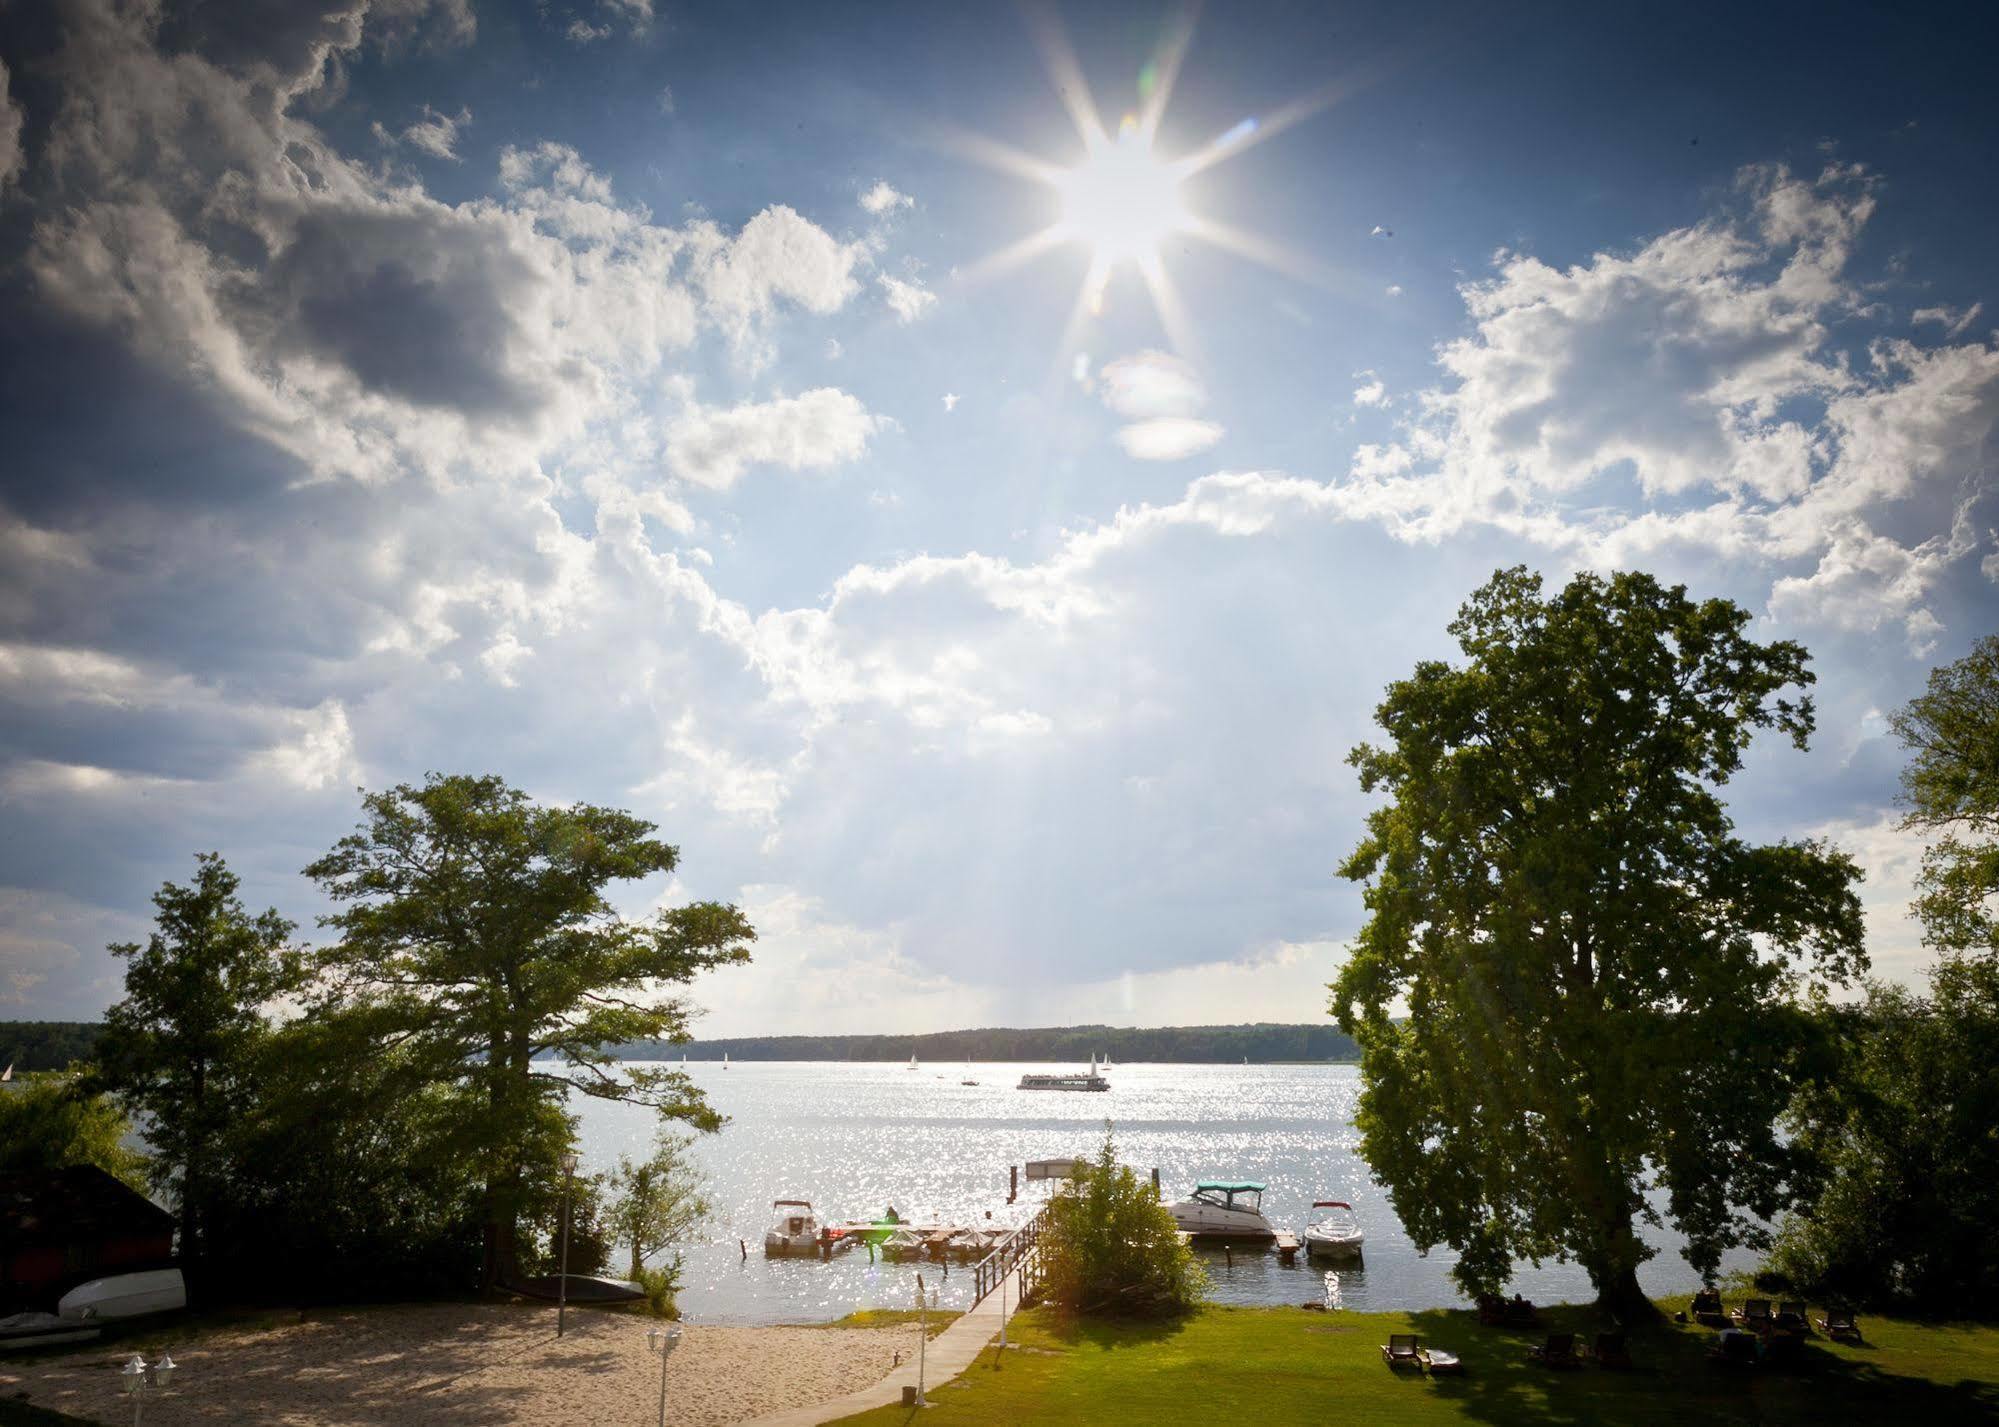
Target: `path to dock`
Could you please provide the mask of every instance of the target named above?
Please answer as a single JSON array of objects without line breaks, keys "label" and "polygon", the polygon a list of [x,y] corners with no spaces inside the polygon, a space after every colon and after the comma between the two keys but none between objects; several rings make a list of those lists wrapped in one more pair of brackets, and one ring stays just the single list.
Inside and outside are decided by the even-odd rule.
[{"label": "path to dock", "polygon": [[[1002,1296],[1008,1320],[1018,1311],[1019,1267],[1005,1280],[1004,1293],[990,1293],[927,1344],[926,1395],[965,1371],[1000,1333]],[[740,1427],[812,1427],[875,1408],[900,1405],[904,1385],[916,1385],[918,1366],[913,1351],[902,1366],[871,1386],[809,1407],[789,1409],[753,1419]]]}]

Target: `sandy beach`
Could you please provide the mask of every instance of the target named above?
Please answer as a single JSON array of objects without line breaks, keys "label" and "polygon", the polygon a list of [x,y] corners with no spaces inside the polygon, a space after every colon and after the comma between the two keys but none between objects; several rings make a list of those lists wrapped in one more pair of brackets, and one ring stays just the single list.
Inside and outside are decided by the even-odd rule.
[{"label": "sandy beach", "polygon": [[[308,1312],[304,1321],[263,1328],[224,1328],[168,1347],[184,1372],[170,1390],[147,1400],[144,1421],[157,1427],[215,1422],[287,1424],[297,1427],[386,1427],[390,1424],[520,1424],[524,1427],[592,1427],[608,1423],[652,1423],[657,1409],[660,1367],[644,1346],[648,1317],[572,1309],[565,1337],[556,1339],[554,1309],[546,1306],[449,1304]],[[836,1396],[880,1379],[915,1343],[915,1329],[689,1326],[667,1369],[668,1421],[677,1424],[726,1424]],[[132,1407],[119,1391],[118,1369],[132,1349],[130,1341],[40,1361],[0,1363],[0,1395],[103,1423],[128,1423]]]}]

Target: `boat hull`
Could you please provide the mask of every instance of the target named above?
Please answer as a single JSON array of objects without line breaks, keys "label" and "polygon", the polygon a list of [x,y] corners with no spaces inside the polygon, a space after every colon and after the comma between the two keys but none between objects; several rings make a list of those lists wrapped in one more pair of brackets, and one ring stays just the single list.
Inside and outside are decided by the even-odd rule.
[{"label": "boat hull", "polygon": [[1225,1208],[1189,1201],[1175,1204],[1169,1207],[1178,1228],[1196,1240],[1269,1242],[1277,1237],[1275,1228],[1260,1211]]},{"label": "boat hull", "polygon": [[1359,1234],[1349,1237],[1315,1236],[1309,1230],[1304,1236],[1304,1244],[1308,1257],[1332,1259],[1360,1259],[1363,1255],[1363,1239]]},{"label": "boat hull", "polygon": [[77,1322],[122,1319],[181,1309],[186,1306],[185,1284],[180,1269],[174,1268],[108,1276],[83,1283],[63,1295],[56,1306],[59,1317]]},{"label": "boat hull", "polygon": [[807,1235],[783,1235],[772,1232],[766,1234],[764,1241],[764,1251],[767,1256],[779,1257],[788,1256],[810,1256],[819,1253],[820,1243],[819,1236],[815,1233]]}]

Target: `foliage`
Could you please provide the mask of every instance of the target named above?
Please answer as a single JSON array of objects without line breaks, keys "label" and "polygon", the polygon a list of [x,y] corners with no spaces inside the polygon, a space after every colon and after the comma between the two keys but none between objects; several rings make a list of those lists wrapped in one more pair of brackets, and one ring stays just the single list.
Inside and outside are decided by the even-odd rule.
[{"label": "foliage", "polygon": [[[558,1273],[566,1261],[568,1274],[598,1274],[609,1265],[615,1242],[608,1219],[602,1176],[574,1175],[565,1186],[559,1167],[553,1175],[534,1179],[526,1196],[527,1206],[521,1222],[527,1232],[521,1248],[520,1271],[526,1275]],[[564,1254],[562,1238],[565,1215],[568,1222],[567,1250]]]},{"label": "foliage", "polygon": [[207,1254],[222,1142],[256,1090],[247,1068],[269,1030],[263,1007],[304,984],[300,954],[287,945],[294,925],[272,910],[250,917],[235,894],[240,883],[216,853],[199,856],[191,885],[164,884],[154,898],[158,925],[145,946],[122,944],[109,949],[126,961],[125,998],[109,1010],[98,1049],[98,1081],[144,1117],[153,1184],[177,1206],[182,1257],[199,1266]]},{"label": "foliage", "polygon": [[1999,634],[1982,638],[1967,657],[1932,670],[1925,693],[1891,716],[1891,726],[1912,755],[1902,777],[1907,808],[1903,827],[1929,834],[1915,908],[1924,925],[1928,943],[1942,953],[1973,952],[1999,956]]},{"label": "foliage", "polygon": [[[990,1028],[911,1035],[816,1035],[732,1038],[690,1043],[682,1049],[691,1059],[720,1060],[726,1053],[739,1061],[777,1060],[881,1062],[905,1060],[912,1055],[925,1062],[1084,1062],[1096,1054],[1117,1062],[1196,1063],[1350,1062],[1358,1059],[1358,1048],[1351,1038],[1329,1024],[1302,1025],[1258,1023],[1245,1025],[1123,1028],[1097,1025],[1019,1029]],[[617,1047],[618,1053],[637,1060],[667,1055],[665,1044],[638,1043]]]},{"label": "foliage", "polygon": [[[712,1212],[702,1179],[689,1154],[691,1139],[661,1127],[651,1157],[636,1164],[621,1156],[618,1167],[607,1176],[607,1186],[612,1196],[606,1211],[606,1228],[614,1241],[630,1248],[630,1278],[641,1281],[646,1262],[683,1240]],[[677,1254],[671,1262],[673,1280],[677,1287],[680,1262]]]},{"label": "foliage", "polygon": [[1986,958],[1952,957],[1933,969],[1927,998],[1895,986],[1874,985],[1864,1006],[1837,1013],[1849,1040],[1843,1077],[1802,1097],[1793,1115],[1797,1143],[1825,1168],[1825,1185],[1809,1209],[1786,1221],[1773,1256],[1774,1267],[1811,1290],[1859,1305],[1901,1305],[1932,1314],[1990,1313],[1999,1296],[1999,1082],[1999,965]]},{"label": "foliage", "polygon": [[82,1022],[0,1021],[0,1070],[11,1065],[16,1072],[60,1070],[78,1062],[87,1062],[95,1059],[97,1042],[102,1032],[102,1024]]},{"label": "foliage", "polygon": [[1155,1317],[1186,1311],[1200,1300],[1206,1279],[1188,1247],[1180,1238],[1172,1215],[1157,1199],[1150,1184],[1118,1160],[1109,1124],[1099,1155],[1072,1182],[1068,1190],[1051,1198],[1045,1211],[1040,1249],[1043,1298],[1073,1314]]},{"label": "foliage", "polygon": [[80,1164],[94,1165],[142,1191],[145,1184],[146,1156],[126,1143],[132,1132],[131,1122],[112,1100],[89,1089],[80,1066],[67,1073],[18,1073],[10,1088],[0,1089],[0,1174],[60,1168]]},{"label": "foliage", "polygon": [[647,1308],[655,1317],[678,1318],[677,1295],[682,1285],[683,1260],[676,1254],[672,1259],[650,1267],[642,1265],[631,1276],[645,1292]]},{"label": "foliage", "polygon": [[1800,985],[1839,984],[1866,967],[1853,863],[1819,843],[1745,844],[1712,789],[1737,772],[1754,732],[1775,728],[1802,749],[1813,726],[1812,703],[1783,695],[1812,681],[1801,646],[1744,639],[1749,614],[1726,600],[1695,602],[1641,574],[1583,575],[1546,600],[1539,579],[1518,568],[1494,575],[1450,625],[1466,663],[1425,662],[1389,689],[1376,714],[1390,742],[1353,751],[1363,789],[1388,794],[1341,873],[1365,882],[1369,917],[1333,990],[1333,1014],[1362,1044],[1361,1148],[1419,1248],[1447,1242],[1461,1254],[1453,1273],[1467,1293],[1497,1291],[1515,1258],[1574,1258],[1588,1270],[1606,1307],[1646,1315],[1635,1269],[1648,1255],[1633,1222],[1654,1217],[1645,1191],[1660,1184],[1693,1263],[1711,1275],[1725,1245],[1760,1241],[1760,1225],[1796,1193],[1794,1157],[1775,1132],[1774,1118],[1815,1064],[1814,1021],[1796,1003]]},{"label": "foliage", "polygon": [[684,984],[705,969],[745,960],[753,931],[734,906],[698,902],[639,921],[619,917],[605,895],[612,884],[674,870],[678,849],[651,837],[653,825],[623,812],[578,803],[566,808],[540,807],[496,777],[431,776],[424,784],[365,795],[363,825],[305,871],[344,909],[323,921],[341,936],[317,958],[326,983],[321,1005],[341,1011],[382,1045],[401,1046],[434,1084],[468,1088],[483,1106],[475,1155],[485,1186],[482,1282],[490,1288],[515,1266],[517,1221],[528,1210],[537,1117],[569,1091],[640,1103],[706,1130],[721,1122],[688,1078],[671,1068],[619,1072],[605,1047],[640,1039],[684,1040],[690,1010],[681,999],[654,994],[661,983]]}]

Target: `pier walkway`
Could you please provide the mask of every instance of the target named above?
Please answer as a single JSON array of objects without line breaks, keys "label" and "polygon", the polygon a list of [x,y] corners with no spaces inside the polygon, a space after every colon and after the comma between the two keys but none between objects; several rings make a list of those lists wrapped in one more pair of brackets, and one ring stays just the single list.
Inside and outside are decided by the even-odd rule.
[{"label": "pier walkway", "polygon": [[[1018,1310],[1021,1269],[1017,1264],[1007,1276],[1004,1293],[991,1292],[929,1342],[926,1355],[925,1390],[927,1396],[969,1368],[986,1346],[998,1336],[1002,1324],[1001,1303],[1004,1297],[1007,1320]],[[918,1363],[913,1352],[903,1365],[871,1386],[811,1406],[788,1409],[753,1419],[741,1427],[812,1427],[875,1408],[900,1405],[903,1387],[917,1384]],[[909,1334],[913,1349],[916,1334]]]}]

